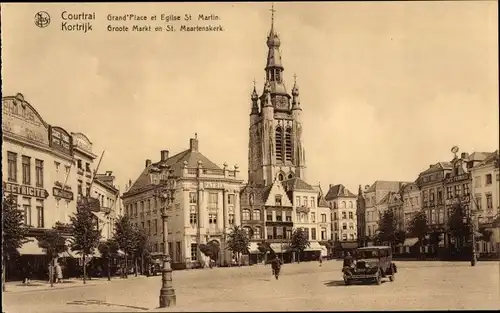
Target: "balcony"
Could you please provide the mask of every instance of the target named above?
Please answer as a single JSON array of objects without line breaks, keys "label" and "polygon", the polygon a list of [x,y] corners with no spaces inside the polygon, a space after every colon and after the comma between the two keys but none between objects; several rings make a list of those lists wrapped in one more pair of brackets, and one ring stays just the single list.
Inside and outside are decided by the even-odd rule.
[{"label": "balcony", "polygon": [[83,168],[77,168],[77,174],[80,175],[84,175],[84,171]]},{"label": "balcony", "polygon": [[235,178],[237,177],[239,171],[237,166],[236,165],[234,170],[230,170],[226,168],[222,169],[207,169],[202,167],[200,168],[192,168],[184,167],[183,172],[181,175],[183,177],[197,177],[218,178],[222,178],[226,177]]}]

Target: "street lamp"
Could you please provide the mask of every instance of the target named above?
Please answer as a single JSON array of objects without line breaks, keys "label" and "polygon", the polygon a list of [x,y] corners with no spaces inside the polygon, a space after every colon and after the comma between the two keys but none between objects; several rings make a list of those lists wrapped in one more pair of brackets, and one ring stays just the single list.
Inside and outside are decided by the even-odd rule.
[{"label": "street lamp", "polygon": [[174,200],[175,184],[175,180],[168,180],[166,186],[161,186],[156,192],[156,194],[164,203],[161,214],[163,225],[163,267],[161,271],[162,273],[162,286],[160,290],[159,303],[160,308],[175,306],[176,302],[176,298],[175,291],[172,285],[172,276],[171,259],[168,248],[168,239],[167,210]]},{"label": "street lamp", "polygon": [[466,214],[463,219],[465,224],[468,226],[472,237],[471,240],[472,248],[471,246],[471,251],[472,255],[471,256],[471,266],[475,266],[475,265],[477,261],[476,256],[475,245],[475,235],[474,233],[475,231],[473,222],[472,217],[473,216],[471,211],[467,206],[466,208]]}]

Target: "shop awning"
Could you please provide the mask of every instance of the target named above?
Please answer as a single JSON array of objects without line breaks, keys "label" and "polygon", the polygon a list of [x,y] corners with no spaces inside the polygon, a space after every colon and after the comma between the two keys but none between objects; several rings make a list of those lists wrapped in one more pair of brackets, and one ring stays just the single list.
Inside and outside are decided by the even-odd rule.
[{"label": "shop awning", "polygon": [[358,247],[358,243],[356,242],[341,242],[340,245],[341,243],[341,248],[344,249],[357,249]]},{"label": "shop awning", "polygon": [[322,251],[322,247],[319,243],[315,241],[311,241],[310,244],[310,246],[303,250],[306,251]]},{"label": "shop awning", "polygon": [[283,253],[287,251],[288,245],[287,243],[271,243],[270,246],[272,250],[276,253]]},{"label": "shop awning", "polygon": [[249,253],[252,254],[257,254],[261,252],[258,249],[258,243],[254,242],[250,242],[248,249]]},{"label": "shop awning", "polygon": [[22,255],[44,255],[46,254],[44,250],[45,249],[40,248],[38,244],[38,240],[37,239],[32,237],[25,238],[30,241],[23,244],[23,246],[18,249],[19,254]]},{"label": "shop awning", "polygon": [[418,241],[418,238],[406,238],[403,245],[406,246],[411,247],[415,245]]}]

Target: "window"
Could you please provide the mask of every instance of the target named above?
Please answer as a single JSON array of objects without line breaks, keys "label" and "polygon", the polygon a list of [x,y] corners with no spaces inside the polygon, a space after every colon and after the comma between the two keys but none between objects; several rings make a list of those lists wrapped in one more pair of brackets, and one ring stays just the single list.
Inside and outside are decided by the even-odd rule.
[{"label": "window", "polygon": [[325,228],[321,228],[321,240],[327,240],[327,230]]},{"label": "window", "polygon": [[210,208],[217,208],[218,206],[218,193],[209,193],[209,195],[208,204]]},{"label": "window", "polygon": [[31,183],[31,178],[30,174],[31,168],[31,158],[27,156],[22,156],[22,166],[23,180],[23,184],[28,185],[32,184]]},{"label": "window", "polygon": [[492,194],[488,193],[487,195],[486,193],[486,202],[487,210],[492,210],[493,207]]},{"label": "window", "polygon": [[143,229],[144,231],[145,227],[145,222],[143,222],[145,221],[141,222],[141,229]]},{"label": "window", "polygon": [[189,215],[190,220],[190,224],[193,228],[194,227],[197,225],[197,214],[196,205],[191,205],[190,208],[190,217]]},{"label": "window", "polygon": [[276,211],[276,221],[281,222],[282,220],[282,211]]},{"label": "window", "polygon": [[192,204],[197,204],[197,193],[195,192],[190,192],[189,195],[189,203]]},{"label": "window", "polygon": [[454,186],[455,196],[461,196],[461,185],[456,185]]},{"label": "window", "polygon": [[44,212],[43,201],[41,200],[36,200],[37,219],[37,227],[39,228],[43,228],[44,226]]},{"label": "window", "polygon": [[280,195],[276,195],[275,198],[275,206],[282,206],[282,196]]},{"label": "window", "polygon": [[487,174],[486,177],[486,185],[488,185],[492,184],[492,174]]},{"label": "window", "polygon": [[136,203],[138,202],[134,203],[134,215],[137,216],[138,210],[138,203]]},{"label": "window", "polygon": [[354,234],[350,234],[350,240],[353,241],[355,240],[355,238]]},{"label": "window", "polygon": [[172,256],[173,251],[172,242],[168,242],[168,249],[167,254],[171,256]]},{"label": "window", "polygon": [[285,155],[286,161],[292,161],[292,129],[289,127],[287,127],[285,133]]},{"label": "window", "polygon": [[303,199],[303,206],[307,206],[308,204],[308,200],[307,199],[309,198],[304,196]]},{"label": "window", "polygon": [[24,224],[27,226],[31,226],[31,199],[29,198],[23,198],[23,202],[24,202],[23,206],[24,220]]},{"label": "window", "polygon": [[[151,199],[148,199],[147,202],[147,210],[148,214],[150,213],[151,209]],[[108,198],[108,203],[112,202],[109,200],[112,200]],[[111,208],[111,203],[110,206]]]},{"label": "window", "polygon": [[311,223],[316,223],[316,215],[313,211],[311,214]]},{"label": "window", "polygon": [[208,214],[209,220],[209,224],[213,225],[212,227],[216,226],[217,222],[217,213],[210,213]]},{"label": "window", "polygon": [[[86,196],[90,196],[90,183],[87,182],[86,185]],[[102,205],[105,206],[104,203],[105,203],[104,200],[104,195],[101,197],[103,198],[101,202]]]},{"label": "window", "polygon": [[312,240],[316,240],[316,228],[312,228],[311,231],[311,238]]},{"label": "window", "polygon": [[285,221],[288,222],[292,222],[292,212],[286,211],[285,214]]},{"label": "window", "polygon": [[260,214],[260,210],[256,209],[255,208],[252,212],[252,220],[256,220],[257,221],[261,219]]},{"label": "window", "polygon": [[354,224],[353,223],[349,223],[349,228],[350,230],[354,230]]},{"label": "window", "polygon": [[347,202],[343,201],[341,203],[341,208],[345,209],[346,207],[346,203]]},{"label": "window", "polygon": [[333,215],[334,216],[334,220],[337,220],[338,219],[337,214],[337,212],[334,212]]},{"label": "window", "polygon": [[192,243],[191,246],[191,261],[195,261],[198,260],[198,245],[196,243]]},{"label": "window", "polygon": [[256,226],[255,228],[254,235],[254,239],[261,239],[261,232],[262,230],[260,226]]},{"label": "window", "polygon": [[164,253],[165,251],[164,250],[164,246],[163,242],[161,243],[160,244],[160,252]]},{"label": "window", "polygon": [[268,226],[267,228],[266,226],[267,238],[267,239],[271,239],[275,238],[273,236],[274,232],[273,231],[273,227]]},{"label": "window", "polygon": [[281,127],[277,127],[275,133],[275,140],[276,148],[275,146],[276,160],[279,161],[283,161],[283,138],[282,129]]},{"label": "window", "polygon": [[306,228],[304,229],[305,233],[307,239],[310,239],[310,229],[308,228]]},{"label": "window", "polygon": [[228,217],[228,221],[229,225],[234,225],[235,221],[235,215],[232,213],[230,213]]},{"label": "window", "polygon": [[242,211],[242,219],[245,221],[250,220],[250,211],[251,210],[245,209],[243,210]]},{"label": "window", "polygon": [[326,214],[321,214],[321,221],[322,223],[326,223],[327,222],[327,218]]},{"label": "window", "polygon": [[87,173],[88,171],[90,173],[91,172],[90,163],[86,163],[86,169],[85,169]]},{"label": "window", "polygon": [[315,207],[315,202],[314,197],[311,197],[310,202],[310,207],[313,208]]},{"label": "window", "polygon": [[354,217],[354,216],[353,212],[349,212],[349,219],[353,219]]},{"label": "window", "polygon": [[351,201],[349,201],[349,208],[353,208],[353,202]]},{"label": "window", "polygon": [[158,221],[156,218],[153,223],[154,225],[154,233],[155,235],[158,234]]},{"label": "window", "polygon": [[17,182],[17,154],[12,152],[7,152],[8,160],[8,180],[12,182]]},{"label": "window", "polygon": [[343,241],[347,241],[347,234],[343,234],[342,237]]},{"label": "window", "polygon": [[296,205],[297,207],[300,206],[300,196],[297,196],[296,199]]},{"label": "window", "polygon": [[477,177],[474,177],[475,185],[476,189],[478,187],[481,187],[481,176],[476,176]]},{"label": "window", "polygon": [[347,223],[342,223],[342,228],[343,230],[347,230]]},{"label": "window", "polygon": [[235,203],[235,195],[233,194],[228,194],[228,205],[234,205]]},{"label": "window", "polygon": [[347,217],[347,215],[345,211],[343,211],[342,214],[342,219],[346,219]]},{"label": "window", "polygon": [[463,189],[464,195],[468,195],[470,194],[469,185],[470,184],[467,183],[463,184]]},{"label": "window", "polygon": [[440,203],[442,202],[443,197],[442,193],[442,189],[441,188],[437,188],[437,202]]},{"label": "window", "polygon": [[334,230],[337,231],[338,229],[339,228],[337,223],[335,223],[334,226]]},{"label": "window", "polygon": [[250,227],[246,226],[244,227],[243,228],[243,229],[246,233],[248,237],[248,238],[252,238],[253,234],[252,229]]},{"label": "window", "polygon": [[176,260],[177,262],[181,262],[182,260],[181,261],[182,256],[181,251],[182,253],[181,248],[181,242],[176,242]]},{"label": "window", "polygon": [[337,233],[335,233],[335,241],[339,241],[339,234]]},{"label": "window", "polygon": [[77,162],[78,169],[79,169],[83,170],[82,161],[83,160],[78,159]]},{"label": "window", "polygon": [[266,214],[266,221],[271,221],[273,220],[273,216],[271,211],[267,211]]},{"label": "window", "polygon": [[147,222],[147,231],[148,235],[151,235],[151,222],[149,219]]},{"label": "window", "polygon": [[[447,199],[449,199],[453,198],[453,190],[451,186],[447,186],[446,188],[447,192],[446,190],[447,194]],[[424,200],[425,202],[425,197]]]}]

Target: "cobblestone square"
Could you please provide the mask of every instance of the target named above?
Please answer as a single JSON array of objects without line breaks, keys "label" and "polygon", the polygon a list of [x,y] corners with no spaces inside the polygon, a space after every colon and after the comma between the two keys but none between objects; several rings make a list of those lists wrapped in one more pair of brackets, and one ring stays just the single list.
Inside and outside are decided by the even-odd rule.
[{"label": "cobblestone square", "polygon": [[221,268],[185,271],[176,271],[173,276],[177,299],[177,306],[166,309],[158,309],[158,298],[161,281],[160,277],[140,278],[125,280],[118,279],[93,285],[52,290],[12,291],[4,294],[4,311],[8,313],[27,312],[116,312],[169,311],[173,312],[192,311],[216,311],[335,310],[430,310],[497,309],[500,305],[500,262],[480,262],[476,267],[472,267],[466,262],[398,262],[399,271],[395,282],[385,282],[381,285],[362,285],[344,286],[340,272],[341,262],[335,261],[323,262],[322,268],[317,262],[285,265],[280,279],[276,281],[271,275],[271,269],[267,266],[258,266],[235,268]]}]

